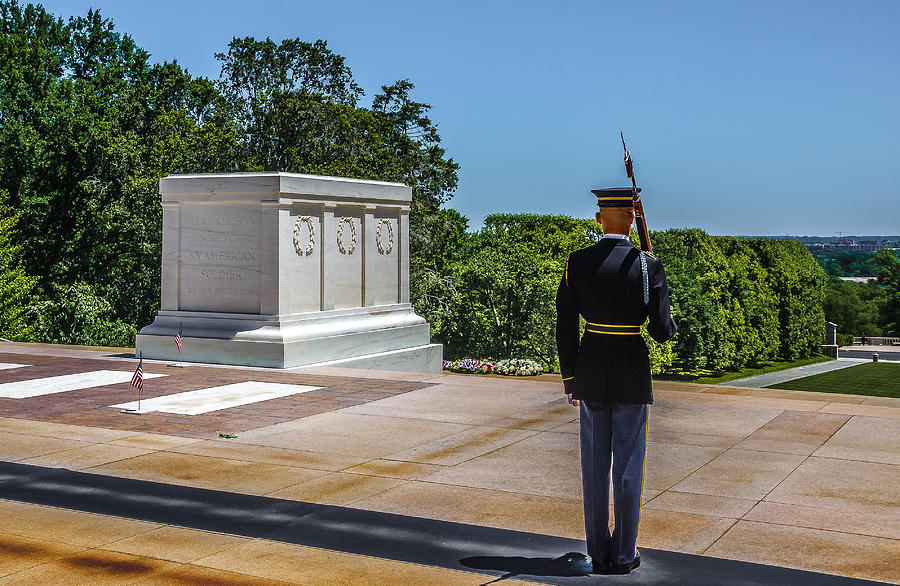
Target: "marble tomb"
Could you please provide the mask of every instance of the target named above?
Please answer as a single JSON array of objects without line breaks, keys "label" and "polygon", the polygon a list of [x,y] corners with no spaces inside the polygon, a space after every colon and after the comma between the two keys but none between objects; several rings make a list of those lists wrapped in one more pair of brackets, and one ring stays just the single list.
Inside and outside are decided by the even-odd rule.
[{"label": "marble tomb", "polygon": [[285,368],[315,364],[391,370],[440,372],[441,346],[430,343],[429,324],[415,313],[409,301],[409,210],[412,190],[403,184],[277,172],[232,174],[173,175],[160,179],[163,215],[161,308],[154,321],[137,334],[136,352],[146,358],[178,360],[175,333],[183,329],[183,361]]}]

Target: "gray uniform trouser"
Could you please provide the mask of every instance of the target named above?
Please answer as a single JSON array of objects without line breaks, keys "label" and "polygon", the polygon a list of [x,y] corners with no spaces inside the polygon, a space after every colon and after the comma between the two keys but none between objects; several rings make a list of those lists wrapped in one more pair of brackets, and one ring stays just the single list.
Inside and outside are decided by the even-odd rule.
[{"label": "gray uniform trouser", "polygon": [[[616,564],[630,563],[634,558],[638,529],[645,457],[648,405],[609,405],[591,409],[581,400],[580,415],[580,435],[585,525],[588,555],[595,561]],[[615,526],[611,534],[609,530],[609,500],[610,468],[612,472]]]}]

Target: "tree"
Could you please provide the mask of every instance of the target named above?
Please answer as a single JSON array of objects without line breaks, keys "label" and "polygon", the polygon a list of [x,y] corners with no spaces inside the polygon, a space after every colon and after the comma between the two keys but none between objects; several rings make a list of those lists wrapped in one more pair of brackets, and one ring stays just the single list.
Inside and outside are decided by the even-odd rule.
[{"label": "tree", "polygon": [[879,322],[880,300],[881,292],[877,285],[868,283],[857,283],[850,281],[845,281],[832,277],[827,282],[823,308],[826,319],[836,324],[839,332],[859,336],[863,334],[870,336],[879,336],[883,333]]},{"label": "tree", "polygon": [[405,79],[383,87],[373,99],[371,108],[359,107],[359,101],[363,95],[343,57],[332,52],[325,41],[306,42],[299,39],[289,39],[276,43],[269,38],[262,41],[247,37],[232,39],[227,52],[215,54],[222,65],[218,86],[231,108],[243,153],[243,169],[338,175],[405,183],[413,188],[411,246],[415,255],[424,245],[423,218],[437,211],[439,205],[449,199],[456,188],[458,165],[445,155],[436,126],[427,115],[430,106],[411,99],[413,83]]},{"label": "tree", "polygon": [[297,130],[310,127],[320,113],[315,106],[322,103],[354,107],[363,92],[353,80],[350,69],[344,64],[344,58],[331,52],[323,39],[312,43],[290,38],[277,44],[269,38],[259,42],[252,37],[233,38],[227,52],[214,55],[222,63],[218,86],[223,96],[231,105],[233,118],[240,135],[244,164],[250,169],[286,171],[297,164],[292,159],[305,133]]},{"label": "tree", "polygon": [[449,270],[449,279],[454,295],[437,328],[436,337],[444,343],[447,356],[455,358],[470,356],[499,358],[528,357],[539,360],[549,371],[557,368],[555,341],[555,294],[561,278],[564,262],[568,252],[591,244],[590,234],[596,236],[598,227],[596,222],[560,216],[540,216],[532,214],[497,214],[486,217],[483,229],[467,236],[454,254]]},{"label": "tree", "polygon": [[35,277],[27,275],[22,265],[21,246],[13,244],[13,229],[19,217],[7,203],[8,194],[0,189],[0,337],[21,341],[30,341],[34,333],[26,321],[26,312],[28,299],[37,281]]},{"label": "tree", "polygon": [[123,322],[116,317],[113,307],[107,300],[95,293],[90,285],[81,282],[70,285],[51,285],[51,290],[37,303],[30,307],[31,317],[41,340],[49,343],[125,347],[133,346],[137,330],[134,325]]},{"label": "tree", "polygon": [[92,294],[111,303],[118,318],[137,324],[149,323],[158,308],[161,220],[157,179],[171,172],[198,172],[236,169],[237,143],[221,97],[210,81],[192,77],[175,63],[149,65],[149,55],[92,9],[85,17],[70,18],[66,25],[37,6],[2,1],[0,9],[0,127],[0,187],[9,190],[12,204],[22,217],[16,229],[27,271],[41,278],[35,303],[55,299],[53,285],[88,284]]},{"label": "tree", "polygon": [[877,283],[883,292],[883,298],[880,310],[880,321],[886,335],[900,336],[900,261],[888,249],[884,248],[877,252],[873,260],[878,278]]}]

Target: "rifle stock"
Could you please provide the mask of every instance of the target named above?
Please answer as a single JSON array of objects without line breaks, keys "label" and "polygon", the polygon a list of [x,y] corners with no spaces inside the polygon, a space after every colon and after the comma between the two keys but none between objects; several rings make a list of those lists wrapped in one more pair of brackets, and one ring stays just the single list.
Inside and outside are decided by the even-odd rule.
[{"label": "rifle stock", "polygon": [[648,252],[652,252],[652,248],[643,209],[642,202],[639,198],[634,203],[636,228],[638,232],[641,250]]}]

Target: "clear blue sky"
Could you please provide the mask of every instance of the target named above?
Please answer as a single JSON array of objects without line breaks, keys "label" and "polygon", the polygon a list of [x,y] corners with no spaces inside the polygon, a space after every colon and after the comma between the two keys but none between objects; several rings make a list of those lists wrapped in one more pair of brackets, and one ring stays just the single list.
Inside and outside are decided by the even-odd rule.
[{"label": "clear blue sky", "polygon": [[650,1],[537,2],[501,0],[439,2],[417,1],[175,1],[53,0],[42,4],[61,17],[85,13],[89,7],[97,8],[159,61],[176,59],[196,75],[219,76],[213,53],[223,51],[232,37],[325,39],[333,51],[344,56],[369,99],[380,86],[407,77],[417,85],[413,98],[430,104],[448,153],[461,165],[459,190],[449,204],[470,218],[475,228],[488,213],[518,211],[590,217],[595,210],[590,188],[626,184],[618,134],[623,129],[632,151],[650,228],[699,227],[713,234],[778,235],[899,234],[900,225],[900,0]]}]

